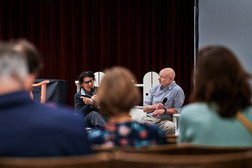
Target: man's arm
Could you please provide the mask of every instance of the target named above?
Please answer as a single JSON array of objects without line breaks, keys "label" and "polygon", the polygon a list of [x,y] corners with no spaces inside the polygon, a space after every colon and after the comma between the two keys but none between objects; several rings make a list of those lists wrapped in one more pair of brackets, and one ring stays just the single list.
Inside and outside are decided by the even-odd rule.
[{"label": "man's arm", "polygon": [[156,108],[152,105],[145,105],[143,109],[144,112],[148,113],[153,112]]},{"label": "man's arm", "polygon": [[158,104],[152,104],[153,102],[154,93],[155,91],[153,86],[149,91],[149,93],[144,102],[144,106],[143,111],[147,113],[153,112],[154,111],[158,108]]},{"label": "man's arm", "polygon": [[80,111],[85,112],[88,110],[88,106],[90,106],[84,103],[82,98],[80,98],[81,95],[77,93],[76,93],[74,97],[74,105],[75,111]]},{"label": "man's arm", "polygon": [[168,108],[160,109],[156,110],[153,114],[153,117],[157,116],[156,117],[163,114],[168,114],[168,115],[172,114],[176,114],[180,112],[181,109],[184,102],[185,97],[184,94],[183,90],[181,89],[180,88],[177,92],[177,93],[174,100],[174,107],[172,108]]},{"label": "man's arm", "polygon": [[169,108],[157,109],[153,112],[152,116],[154,117],[158,117],[160,115],[166,114],[170,115],[171,114],[175,114],[179,113],[181,109],[184,102],[184,97],[185,99],[184,93],[182,89],[179,89],[176,94],[174,100],[174,106],[173,108]]},{"label": "man's arm", "polygon": [[80,98],[81,98],[83,102],[87,105],[87,104],[92,105],[94,105],[94,100],[93,99],[81,96]]},{"label": "man's arm", "polygon": [[179,112],[175,109],[177,108],[167,108],[166,111],[165,115],[166,114],[177,114]]},{"label": "man's arm", "polygon": [[183,91],[182,88],[178,90],[176,95],[175,98],[174,103],[174,107],[178,114],[179,113],[180,113],[182,107],[184,103],[185,96]]},{"label": "man's arm", "polygon": [[145,105],[143,109],[144,112],[149,113],[154,111],[158,109],[163,109],[164,107],[165,106],[161,103],[157,104],[151,105]]},{"label": "man's arm", "polygon": [[161,108],[163,109],[158,109],[153,112],[152,116],[154,117],[158,117],[159,115],[168,114],[174,114],[178,113],[176,109],[174,108],[165,109],[167,108]]}]

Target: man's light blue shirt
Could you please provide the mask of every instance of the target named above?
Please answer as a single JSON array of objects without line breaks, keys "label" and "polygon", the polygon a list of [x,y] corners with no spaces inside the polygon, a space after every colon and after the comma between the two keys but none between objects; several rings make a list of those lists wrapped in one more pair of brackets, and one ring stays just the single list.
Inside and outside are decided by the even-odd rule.
[{"label": "man's light blue shirt", "polygon": [[[175,108],[178,113],[179,113],[181,109],[184,102],[185,96],[182,88],[173,81],[168,87],[164,88],[160,85],[161,84],[155,86],[150,89],[149,94],[146,98],[144,102],[144,105],[151,105],[161,103],[165,97],[167,98],[167,102],[165,104],[165,108]],[[157,118],[173,120],[172,119],[172,115],[164,114],[162,115],[161,115]],[[146,115],[152,117],[152,114],[153,112],[149,113]]]}]

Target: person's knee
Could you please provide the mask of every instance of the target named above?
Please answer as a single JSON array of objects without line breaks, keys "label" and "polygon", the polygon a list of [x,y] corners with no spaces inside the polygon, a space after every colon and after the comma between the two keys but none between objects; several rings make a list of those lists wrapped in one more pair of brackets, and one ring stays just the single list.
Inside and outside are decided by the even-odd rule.
[{"label": "person's knee", "polygon": [[146,121],[146,116],[144,116],[141,118],[141,122],[145,123]]},{"label": "person's knee", "polygon": [[99,113],[95,111],[91,111],[91,112],[87,114],[85,118],[88,122],[92,123],[92,121],[97,119],[98,117],[98,115]]},{"label": "person's knee", "polygon": [[155,123],[153,119],[147,116],[143,116],[141,120],[142,123],[150,124],[154,124]]},{"label": "person's knee", "polygon": [[100,113],[99,113],[95,111],[91,111],[87,116],[86,119],[92,126],[93,127],[103,127],[106,123],[106,122]]},{"label": "person's knee", "polygon": [[95,117],[99,115],[99,113],[95,111],[91,111],[87,116],[89,118]]},{"label": "person's knee", "polygon": [[175,127],[174,123],[170,122],[169,122],[165,124],[164,130],[166,135],[176,134],[175,133]]}]

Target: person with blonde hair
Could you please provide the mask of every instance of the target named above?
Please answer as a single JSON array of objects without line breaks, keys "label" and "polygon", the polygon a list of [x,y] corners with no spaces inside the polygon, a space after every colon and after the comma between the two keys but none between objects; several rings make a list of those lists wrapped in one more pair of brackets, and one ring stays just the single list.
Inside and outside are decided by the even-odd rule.
[{"label": "person with blonde hair", "polygon": [[[179,124],[179,143],[189,142],[191,143],[203,145],[226,146],[252,146],[252,129],[249,130],[244,124],[244,119],[249,123],[252,128],[252,113],[251,98],[252,94],[249,80],[251,77],[244,69],[232,51],[224,46],[213,45],[211,46],[206,46],[199,51],[196,72],[194,78],[196,86],[190,97],[191,104],[187,105],[182,108]],[[241,121],[240,118],[244,118]]]},{"label": "person with blonde hair", "polygon": [[147,125],[132,121],[130,117],[129,113],[132,107],[138,104],[140,100],[140,91],[135,85],[136,80],[134,76],[128,69],[121,67],[114,67],[105,71],[105,75],[102,80],[97,92],[98,102],[101,112],[109,118],[108,123],[102,128],[97,129],[93,130],[89,134],[89,138],[92,144],[98,144],[102,145],[106,147],[121,146],[137,146],[135,147],[163,144],[167,141],[165,139],[164,132],[157,126]]}]

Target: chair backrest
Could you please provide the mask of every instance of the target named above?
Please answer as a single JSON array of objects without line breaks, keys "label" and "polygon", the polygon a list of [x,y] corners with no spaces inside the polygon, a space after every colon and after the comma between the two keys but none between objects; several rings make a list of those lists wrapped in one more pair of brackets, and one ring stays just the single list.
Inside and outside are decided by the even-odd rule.
[{"label": "chair backrest", "polygon": [[86,168],[84,167],[91,168],[109,168],[111,167],[110,162],[110,158],[108,154],[104,153],[100,153],[96,154],[79,156],[59,157],[50,157],[34,158],[36,157],[31,158],[27,158],[7,157],[0,157],[0,167],[3,168]]},{"label": "chair backrest", "polygon": [[105,72],[96,72],[94,73],[96,81],[95,79],[94,84],[94,86],[97,87],[100,85],[101,81],[105,74],[103,73]]},{"label": "chair backrest", "polygon": [[168,135],[167,134],[166,139],[169,145],[170,144],[177,144],[177,142],[178,136],[174,134],[170,134],[172,135]]},{"label": "chair backrest", "polygon": [[213,154],[203,154],[191,155],[183,154],[179,155],[173,154],[168,154],[146,153],[135,153],[129,152],[116,151],[112,152],[102,152],[90,155],[77,156],[61,157],[44,157],[38,158],[34,157],[30,158],[6,157],[0,157],[0,167],[3,168],[86,168],[127,168],[131,167],[138,168],[152,168],[156,167],[161,168],[187,168],[191,167],[208,168],[242,168],[252,168],[252,151],[247,151],[231,153]]},{"label": "chair backrest", "polygon": [[179,144],[181,145],[174,144],[162,145],[143,147],[138,148],[132,147],[123,147],[103,148],[104,147],[97,145],[92,148],[97,152],[116,152],[121,151],[119,152],[134,153],[145,153],[152,154],[173,155],[200,155],[219,154],[234,153],[251,151],[252,153],[252,147],[228,147],[208,146],[196,145],[188,143],[189,144]]},{"label": "chair backrest", "polygon": [[166,168],[193,168],[191,167],[198,168],[240,168],[251,168],[252,164],[252,152],[229,153],[225,154],[205,155],[167,155],[135,153],[129,153],[119,152],[115,154],[114,158],[117,166],[121,168],[126,168],[130,167],[139,168],[152,168],[156,167],[161,168],[159,167]]},{"label": "chair backrest", "polygon": [[41,87],[41,97],[40,101],[41,103],[45,103],[46,95],[46,85],[51,82],[49,80],[45,80],[43,81],[38,83],[32,84],[32,87]]},{"label": "chair backrest", "polygon": [[147,95],[148,97],[149,91],[151,88],[152,87],[158,84],[159,84],[158,77],[159,79],[159,74],[153,71],[149,71],[151,72],[146,73],[143,78],[143,103],[146,97]]}]

